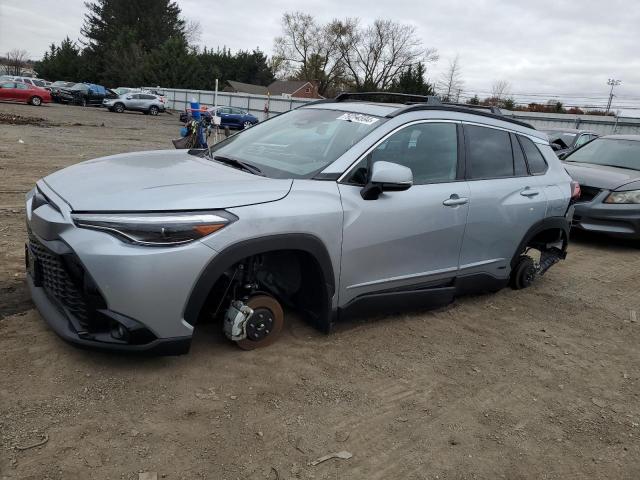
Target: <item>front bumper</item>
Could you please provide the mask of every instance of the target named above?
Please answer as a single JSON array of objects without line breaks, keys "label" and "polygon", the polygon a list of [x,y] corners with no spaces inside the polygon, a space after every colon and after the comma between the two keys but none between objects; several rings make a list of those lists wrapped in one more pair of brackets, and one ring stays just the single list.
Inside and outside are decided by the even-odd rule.
[{"label": "front bumper", "polygon": [[588,202],[579,203],[575,204],[575,212],[573,218],[572,227],[588,231],[598,232],[621,238],[636,239],[640,239],[640,205],[630,204],[608,204],[603,202],[610,192],[604,191]]},{"label": "front bumper", "polygon": [[82,347],[106,350],[161,353],[187,353],[194,327],[184,320],[184,311],[193,287],[203,268],[215,254],[214,250],[200,242],[169,248],[142,247],[126,244],[106,233],[79,228],[74,225],[65,202],[41,181],[38,185],[51,203],[34,202],[33,191],[27,198],[27,225],[30,237],[26,252],[28,259],[32,254],[34,261],[27,264],[29,286],[36,306],[49,325],[64,339]]},{"label": "front bumper", "polygon": [[40,314],[56,334],[67,342],[75,346],[86,349],[117,352],[146,353],[160,355],[178,355],[188,353],[191,343],[191,337],[181,337],[156,339],[144,344],[130,344],[119,342],[97,340],[93,337],[83,335],[76,330],[73,324],[78,321],[57,302],[48,295],[44,288],[35,286],[33,277],[28,273],[27,281],[31,296]]}]

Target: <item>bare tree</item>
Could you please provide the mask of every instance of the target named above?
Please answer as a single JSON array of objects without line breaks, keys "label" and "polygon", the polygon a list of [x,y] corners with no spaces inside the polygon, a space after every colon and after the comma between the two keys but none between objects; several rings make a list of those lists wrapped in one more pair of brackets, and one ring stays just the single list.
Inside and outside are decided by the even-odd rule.
[{"label": "bare tree", "polygon": [[352,82],[357,90],[385,90],[391,87],[394,80],[409,67],[422,62],[429,63],[438,59],[437,50],[424,47],[413,26],[399,23],[391,20],[378,19],[371,25],[367,27],[360,27],[358,19],[347,19],[341,22],[333,21],[333,27],[339,38],[341,58]]},{"label": "bare tree", "polygon": [[509,96],[510,87],[510,83],[505,80],[496,80],[492,85],[491,90],[492,94],[491,96],[499,102],[503,100],[504,98]]},{"label": "bare tree", "polygon": [[185,38],[190,45],[195,45],[200,41],[202,33],[202,28],[201,24],[198,20],[190,19],[186,21],[184,29]]},{"label": "bare tree", "polygon": [[23,71],[27,64],[28,58],[28,54],[26,50],[17,49],[13,49],[6,54],[7,68],[7,74],[12,75],[18,76],[22,75]]},{"label": "bare tree", "polygon": [[459,56],[458,54],[449,62],[449,66],[447,70],[441,77],[439,84],[440,95],[444,101],[451,101],[459,98],[464,82],[462,79],[462,75]]},{"label": "bare tree", "polygon": [[313,16],[300,12],[284,13],[282,20],[283,35],[275,39],[272,65],[276,70],[276,75],[280,78],[297,78],[307,80],[314,80],[318,82],[319,93],[323,95],[334,85],[343,72],[338,45],[338,36],[333,24],[320,25]]}]

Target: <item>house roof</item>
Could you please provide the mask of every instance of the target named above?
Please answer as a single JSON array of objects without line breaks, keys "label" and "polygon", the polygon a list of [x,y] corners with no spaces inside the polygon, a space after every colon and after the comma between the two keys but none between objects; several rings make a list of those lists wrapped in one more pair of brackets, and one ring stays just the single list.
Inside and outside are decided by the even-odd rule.
[{"label": "house roof", "polygon": [[276,80],[267,87],[270,94],[273,95],[292,94],[299,90],[310,82],[302,80]]},{"label": "house roof", "polygon": [[227,81],[230,87],[237,92],[241,93],[256,94],[263,95],[267,95],[268,91],[268,88],[264,86],[245,83],[241,82],[233,81]]}]

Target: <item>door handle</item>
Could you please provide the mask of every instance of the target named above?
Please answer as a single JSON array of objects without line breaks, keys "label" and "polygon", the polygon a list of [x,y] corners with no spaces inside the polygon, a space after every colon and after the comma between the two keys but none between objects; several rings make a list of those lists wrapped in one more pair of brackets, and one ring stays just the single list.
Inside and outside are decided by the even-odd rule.
[{"label": "door handle", "polygon": [[530,187],[526,187],[525,189],[520,192],[521,195],[527,197],[533,197],[539,195],[540,192],[537,190],[531,189]]},{"label": "door handle", "polygon": [[456,194],[452,194],[449,198],[443,201],[443,205],[446,206],[458,206],[463,205],[468,203],[469,199],[466,197],[460,197]]}]

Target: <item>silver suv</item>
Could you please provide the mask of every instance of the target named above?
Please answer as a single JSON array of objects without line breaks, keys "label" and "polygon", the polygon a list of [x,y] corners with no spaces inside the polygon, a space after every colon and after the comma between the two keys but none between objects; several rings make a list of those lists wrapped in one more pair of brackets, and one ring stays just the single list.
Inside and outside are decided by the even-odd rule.
[{"label": "silver suv", "polygon": [[62,338],[85,347],[177,354],[187,352],[199,318],[218,318],[227,337],[246,350],[270,344],[283,329],[285,309],[297,311],[319,329],[328,333],[336,321],[355,315],[440,306],[462,293],[496,291],[508,285],[523,289],[566,254],[572,182],[549,145],[546,135],[527,125],[487,111],[439,103],[436,99],[394,96],[395,103],[383,103],[374,95],[344,94],[333,100],[319,101],[278,116],[231,137],[207,150],[152,151],[115,155],[80,163],[43,178],[27,196],[27,277],[33,300],[45,319]]},{"label": "silver suv", "polygon": [[107,108],[111,111],[118,113],[122,113],[126,110],[138,111],[155,116],[165,111],[165,104],[163,98],[155,94],[140,92],[130,92],[122,94],[115,98],[104,98],[102,106]]}]

